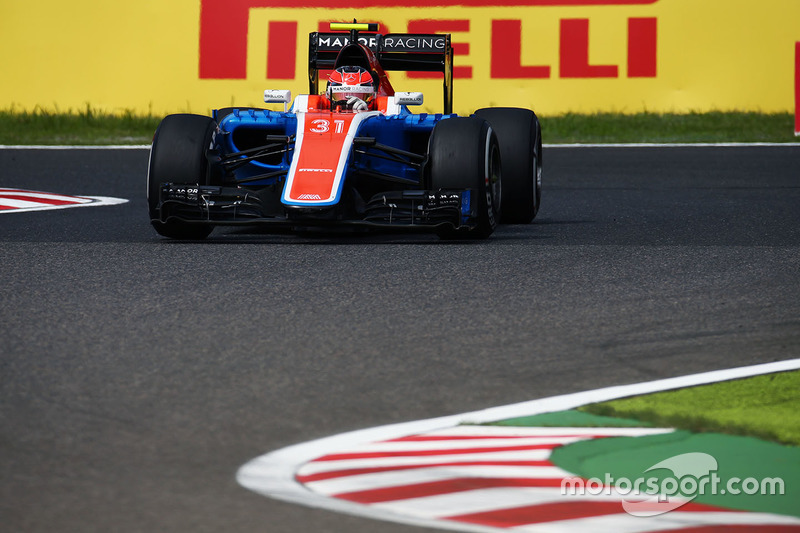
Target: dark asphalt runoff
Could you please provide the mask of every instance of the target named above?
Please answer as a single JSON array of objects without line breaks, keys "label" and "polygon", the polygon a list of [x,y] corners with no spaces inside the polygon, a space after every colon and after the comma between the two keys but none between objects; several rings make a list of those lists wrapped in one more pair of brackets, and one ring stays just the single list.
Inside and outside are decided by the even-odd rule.
[{"label": "dark asphalt runoff", "polygon": [[122,205],[0,215],[0,532],[414,532],[422,529],[345,516],[275,501],[245,490],[234,481],[237,469],[252,458],[288,445],[354,429],[468,411],[583,390],[800,357],[800,146],[731,147],[545,148],[543,206],[535,224],[503,227],[484,242],[440,242],[429,236],[355,238],[274,236],[221,231],[205,242],[179,243],[159,238],[149,225],[144,195],[148,150],[0,150],[0,186],[130,199]]}]

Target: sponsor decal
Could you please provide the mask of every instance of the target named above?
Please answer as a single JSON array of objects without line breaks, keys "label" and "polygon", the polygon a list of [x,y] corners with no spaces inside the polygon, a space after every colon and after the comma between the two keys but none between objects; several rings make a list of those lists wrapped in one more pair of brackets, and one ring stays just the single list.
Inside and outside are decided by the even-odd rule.
[{"label": "sponsor decal", "polygon": [[[348,36],[341,34],[320,34],[318,40],[318,46],[320,50],[338,50],[350,43]],[[359,36],[359,43],[373,50],[377,49],[378,43],[377,38],[373,36]]]},{"label": "sponsor decal", "polygon": [[[374,87],[370,86],[348,86],[342,91],[341,86],[332,86],[332,92],[340,92],[340,91],[348,93],[367,94],[374,93],[375,91]],[[348,80],[347,83],[353,83]]]},{"label": "sponsor decal", "polygon": [[396,51],[409,51],[413,52],[436,51],[440,52],[445,49],[446,40],[442,36],[431,35],[395,36],[389,35],[384,38],[383,44],[385,49]]},{"label": "sponsor decal", "polygon": [[[478,46],[490,52],[490,79],[545,79],[553,77],[553,65],[524,65],[522,59],[523,19],[492,19],[490,34],[471,35],[471,19],[465,18],[431,19],[410,19],[406,25],[407,34],[385,33],[383,43],[385,50],[400,52],[436,52],[444,49],[445,39],[439,34],[457,32],[460,38],[479,39]],[[222,2],[218,0],[204,0],[201,14],[199,79],[247,79],[247,26],[250,8],[265,7],[281,7],[281,2],[249,1]],[[562,18],[559,22],[559,78],[619,78],[619,65],[590,63],[590,20],[586,18]],[[297,53],[304,53],[308,36],[300,33],[298,22],[269,21],[267,79],[297,79]],[[657,17],[628,17],[627,22],[627,50],[619,50],[627,55],[627,78],[652,78],[657,76]],[[576,6],[580,5],[609,6],[655,4],[658,0],[605,1],[601,0],[568,1],[544,0],[482,2],[461,0],[458,5],[482,6]],[[338,50],[349,43],[348,35],[340,33],[319,33],[318,44],[321,50]],[[470,79],[474,77],[472,61],[464,58],[456,61],[454,79]],[[470,42],[452,42],[454,56],[470,56]],[[359,42],[372,49],[377,49],[377,38],[373,35],[359,35]],[[411,73],[410,78],[433,78],[442,76],[436,73]],[[328,24],[320,20],[317,31],[324,32]],[[371,6],[383,4],[401,5],[395,2],[374,2]],[[444,7],[456,3],[438,1],[437,5]],[[389,29],[383,23],[380,30],[384,32]],[[321,1],[312,4],[329,4]]]},{"label": "sponsor decal", "polygon": [[396,102],[401,105],[422,105],[424,102],[424,97],[422,93],[416,92],[396,92],[395,95]]}]

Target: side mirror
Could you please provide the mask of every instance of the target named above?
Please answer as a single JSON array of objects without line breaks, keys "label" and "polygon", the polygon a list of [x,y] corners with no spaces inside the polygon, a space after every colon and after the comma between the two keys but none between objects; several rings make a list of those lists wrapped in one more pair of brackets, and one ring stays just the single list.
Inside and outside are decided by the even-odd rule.
[{"label": "side mirror", "polygon": [[423,93],[419,92],[396,92],[394,96],[395,98],[395,103],[399,105],[422,105],[424,100]]},{"label": "side mirror", "polygon": [[284,103],[284,112],[286,112],[288,103],[291,102],[291,90],[264,90],[264,103]]}]

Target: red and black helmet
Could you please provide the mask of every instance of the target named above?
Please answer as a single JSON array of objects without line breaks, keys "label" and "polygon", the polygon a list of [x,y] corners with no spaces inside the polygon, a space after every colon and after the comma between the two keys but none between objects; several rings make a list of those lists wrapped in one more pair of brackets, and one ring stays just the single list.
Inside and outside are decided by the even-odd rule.
[{"label": "red and black helmet", "polygon": [[375,97],[376,91],[373,78],[367,70],[361,67],[351,66],[344,66],[334,70],[329,77],[326,94],[332,103],[346,102],[350,97],[356,97],[368,103]]}]

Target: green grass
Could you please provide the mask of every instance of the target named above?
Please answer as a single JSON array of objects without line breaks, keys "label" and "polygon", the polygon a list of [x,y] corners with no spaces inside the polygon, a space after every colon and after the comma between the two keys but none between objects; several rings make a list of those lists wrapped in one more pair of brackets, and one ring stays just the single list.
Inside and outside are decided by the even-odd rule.
[{"label": "green grass", "polygon": [[149,144],[162,117],[137,115],[131,111],[115,114],[97,111],[88,106],[84,110],[64,112],[36,109],[32,111],[19,111],[14,109],[0,110],[0,144],[5,145],[124,145]]},{"label": "green grass", "polygon": [[634,143],[649,142],[660,143],[773,142],[795,142],[793,115],[789,113],[765,114],[741,112],[712,112],[708,113],[673,114],[644,113],[631,115],[606,113],[591,115],[568,114],[563,116],[541,117],[544,143],[607,143],[611,142]]},{"label": "green grass", "polygon": [[[794,142],[798,140],[794,135],[794,117],[789,113],[774,114],[713,112],[707,113],[673,114],[644,113],[631,115],[607,113],[588,115],[570,114],[558,116],[542,116],[543,141],[550,144],[567,143],[661,143],[674,142],[687,143],[710,142]],[[149,144],[162,117],[138,114],[128,111],[113,114],[96,110],[87,105],[85,109],[62,112],[39,109],[28,111],[12,108],[0,111],[0,145],[84,145]]]},{"label": "green grass", "polygon": [[653,425],[638,420],[597,415],[575,409],[552,412],[501,420],[485,424],[490,425],[518,427],[642,427],[649,427]]},{"label": "green grass", "polygon": [[793,371],[682,389],[617,400],[580,407],[579,411],[595,415],[639,420],[658,427],[671,427],[697,432],[713,432],[756,437],[794,446],[800,446],[800,371]]}]

